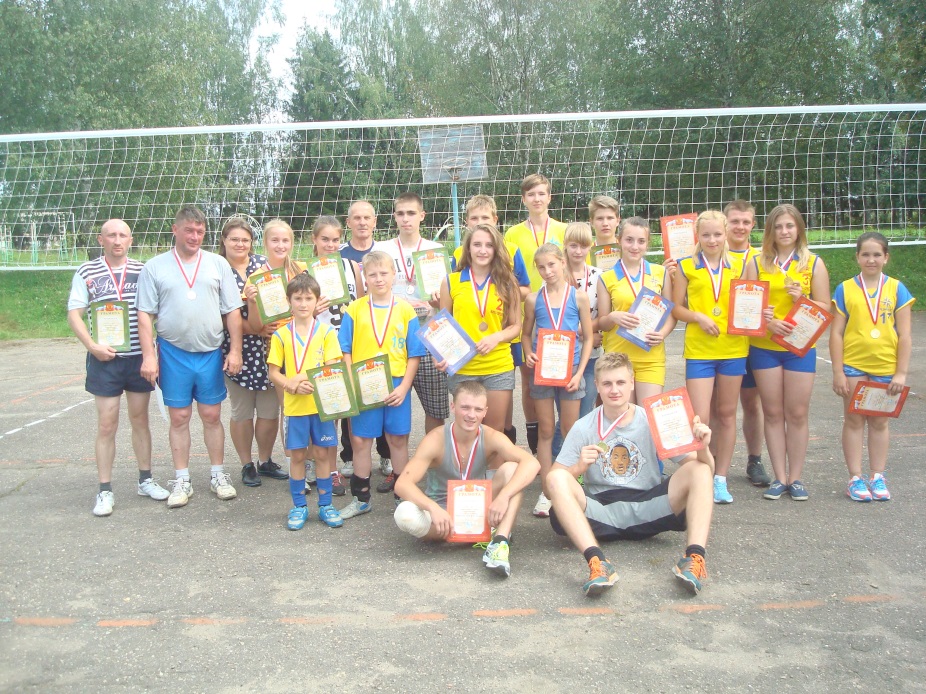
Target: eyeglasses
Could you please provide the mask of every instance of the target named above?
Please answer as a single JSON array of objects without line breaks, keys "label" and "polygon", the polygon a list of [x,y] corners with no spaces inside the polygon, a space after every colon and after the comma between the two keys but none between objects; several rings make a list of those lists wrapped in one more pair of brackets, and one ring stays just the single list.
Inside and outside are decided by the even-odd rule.
[{"label": "eyeglasses", "polygon": [[246,237],[236,238],[232,238],[230,237],[225,239],[227,242],[234,245],[246,245],[252,242],[250,238]]}]

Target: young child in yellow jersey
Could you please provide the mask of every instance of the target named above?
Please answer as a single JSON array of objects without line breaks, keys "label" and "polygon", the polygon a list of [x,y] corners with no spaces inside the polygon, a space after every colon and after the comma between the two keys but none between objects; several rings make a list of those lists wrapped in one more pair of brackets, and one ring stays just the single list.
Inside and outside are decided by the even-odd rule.
[{"label": "young child in yellow jersey", "polygon": [[708,210],[699,215],[695,224],[697,240],[692,256],[680,259],[673,289],[675,306],[672,313],[678,320],[686,322],[684,353],[686,361],[686,385],[695,414],[705,421],[709,421],[713,432],[712,442],[716,442],[715,472],[713,480],[714,503],[732,503],[733,498],[728,490],[726,477],[731,464],[736,435],[736,413],[741,382],[745,372],[749,346],[748,337],[727,334],[730,283],[741,276],[742,265],[732,258],[727,245],[727,226],[725,214],[715,210]]},{"label": "young child in yellow jersey", "polygon": [[[889,384],[888,393],[895,395],[900,393],[905,385],[912,349],[911,326],[911,308],[915,299],[901,282],[884,274],[883,270],[889,259],[887,238],[876,232],[866,232],[857,239],[856,259],[861,271],[859,275],[840,284],[833,297],[834,317],[829,345],[833,371],[833,390],[844,399],[845,408],[842,435],[843,450],[850,477],[846,493],[850,499],[861,502],[874,500],[885,501],[891,498],[884,475],[886,467],[889,442],[889,418],[864,416],[850,412],[852,395],[858,382],[864,380]],[[862,448],[866,422],[868,426],[868,445],[870,478],[862,475]]]},{"label": "young child in yellow jersey", "polygon": [[764,416],[766,444],[776,478],[762,496],[775,501],[786,491],[794,501],[806,501],[808,493],[801,479],[809,437],[808,416],[816,365],[816,348],[812,349],[802,358],[771,341],[771,335],[788,336],[794,327],[784,319],[801,295],[826,310],[830,308],[829,276],[822,259],[810,252],[807,244],[805,223],[798,209],[789,203],[775,207],[767,216],[761,253],[747,264],[744,276],[749,279],[769,282],[769,308],[766,312],[767,336],[750,338],[749,360],[757,383]]},{"label": "young child in yellow jersey", "polygon": [[283,410],[284,418],[285,446],[290,453],[290,489],[294,504],[288,518],[288,527],[292,530],[302,529],[308,517],[305,493],[305,463],[308,448],[312,446],[317,476],[319,519],[330,527],[340,527],[344,522],[332,504],[332,474],[337,446],[337,435],[334,421],[321,422],[312,395],[314,388],[306,373],[310,369],[338,361],[342,357],[335,329],[313,318],[320,291],[319,284],[310,276],[302,272],[289,282],[286,291],[293,318],[273,334],[267,359],[271,381],[284,396]]},{"label": "young child in yellow jersey", "polygon": [[362,271],[368,288],[368,295],[350,303],[343,313],[338,338],[347,365],[383,355],[388,361],[394,389],[385,397],[385,407],[362,412],[351,419],[351,442],[353,450],[354,472],[350,479],[352,502],[340,512],[344,519],[371,511],[370,479],[372,467],[372,446],[375,439],[385,434],[390,449],[394,475],[400,475],[408,460],[408,442],[412,422],[410,390],[426,349],[417,336],[419,324],[416,312],[410,303],[393,296],[393,285],[396,273],[392,257],[383,251],[374,251],[364,256]]}]

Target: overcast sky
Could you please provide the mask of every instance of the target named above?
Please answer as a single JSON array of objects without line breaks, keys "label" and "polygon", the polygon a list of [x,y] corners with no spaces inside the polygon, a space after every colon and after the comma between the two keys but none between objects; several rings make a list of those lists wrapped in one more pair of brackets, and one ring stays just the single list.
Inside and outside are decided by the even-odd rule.
[{"label": "overcast sky", "polygon": [[275,77],[286,78],[285,89],[287,96],[291,87],[288,78],[288,65],[285,61],[293,55],[300,31],[306,21],[318,28],[325,26],[334,10],[331,0],[279,0],[286,19],[282,27],[277,25],[266,26],[260,33],[264,35],[279,33],[279,38],[276,47],[270,56],[271,68]]}]

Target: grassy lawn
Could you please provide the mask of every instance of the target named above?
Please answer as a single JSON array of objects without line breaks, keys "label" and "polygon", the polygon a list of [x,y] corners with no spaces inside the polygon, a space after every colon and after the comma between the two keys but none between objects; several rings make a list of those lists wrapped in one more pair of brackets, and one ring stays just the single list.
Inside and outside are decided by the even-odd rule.
[{"label": "grassy lawn", "polygon": [[[0,272],[0,340],[52,337],[66,337],[72,334],[66,322],[66,304],[73,272],[67,271],[36,271]],[[914,306],[914,310],[923,309],[926,298],[926,245],[893,247],[888,268],[889,274],[899,278],[919,300]],[[833,287],[840,282],[858,273],[853,249],[833,249],[819,251],[829,271]]]}]

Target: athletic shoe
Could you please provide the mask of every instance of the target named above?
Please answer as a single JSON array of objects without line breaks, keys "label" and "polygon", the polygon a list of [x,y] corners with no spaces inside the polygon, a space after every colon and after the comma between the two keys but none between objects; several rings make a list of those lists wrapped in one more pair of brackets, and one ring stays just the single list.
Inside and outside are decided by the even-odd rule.
[{"label": "athletic shoe", "polygon": [[220,500],[229,500],[236,497],[237,493],[231,482],[231,478],[229,474],[225,472],[221,472],[212,477],[210,483],[210,490],[215,493]]},{"label": "athletic shoe", "polygon": [[332,484],[332,494],[335,496],[343,496],[346,494],[345,481],[343,477],[339,471],[334,471],[331,476]]},{"label": "athletic shoe", "polygon": [[316,484],[317,480],[315,464],[315,460],[305,460],[305,466],[306,474],[305,478],[307,486]]},{"label": "athletic shoe", "polygon": [[541,492],[533,510],[533,515],[537,517],[545,518],[549,517],[552,505],[551,501],[547,498],[543,492]]},{"label": "athletic shoe", "polygon": [[139,496],[146,496],[159,501],[167,499],[170,493],[154,481],[153,478],[150,477],[142,482],[138,483],[137,492]]},{"label": "athletic shoe", "polygon": [[96,497],[96,503],[93,509],[93,513],[95,516],[102,517],[108,516],[112,514],[114,506],[114,494],[110,491],[100,491]]},{"label": "athletic shoe", "polygon": [[486,568],[499,575],[510,576],[509,549],[508,543],[503,541],[498,543],[490,543],[487,547],[482,558]]},{"label": "athletic shoe", "polygon": [[794,480],[788,487],[788,492],[793,501],[803,501],[807,500],[809,496],[803,484],[800,480]]},{"label": "athletic shoe", "polygon": [[880,473],[876,473],[869,483],[870,487],[870,492],[873,499],[879,501],[886,501],[891,499],[890,493],[886,486],[886,478]]},{"label": "athletic shoe", "polygon": [[256,466],[252,461],[242,467],[242,481],[245,486],[254,487],[261,486],[262,482]]},{"label": "athletic shoe", "polygon": [[872,501],[873,495],[865,480],[855,475],[848,483],[847,492],[847,496],[854,501],[864,502],[868,502]]},{"label": "athletic shoe", "polygon": [[343,461],[341,468],[341,474],[345,477],[353,477],[354,471],[353,460]]},{"label": "athletic shoe", "polygon": [[326,505],[324,506],[320,506],[318,512],[318,518],[329,527],[334,528],[340,527],[343,525],[343,521],[337,509],[332,505]]},{"label": "athletic shoe", "polygon": [[288,471],[284,471],[281,466],[272,461],[272,457],[266,462],[258,465],[257,470],[260,475],[279,480],[288,480],[289,476]]},{"label": "athletic shoe", "polygon": [[378,493],[385,493],[392,492],[394,489],[396,477],[394,472],[390,472],[385,478],[377,487],[376,489]]},{"label": "athletic shoe", "polygon": [[362,502],[355,496],[350,503],[339,511],[340,517],[345,520],[363,514],[368,513],[372,510],[372,506],[371,502]]},{"label": "athletic shoe", "polygon": [[309,515],[307,506],[297,506],[292,508],[288,515],[287,527],[291,530],[300,530],[305,524]]},{"label": "athletic shoe", "polygon": [[713,499],[715,504],[733,504],[733,498],[728,490],[726,481],[715,477],[713,481]]},{"label": "athletic shoe", "polygon": [[191,483],[189,479],[175,479],[167,481],[172,488],[167,501],[168,508],[175,508],[185,506],[188,502],[189,498],[193,496],[193,491]]},{"label": "athletic shoe", "polygon": [[583,586],[583,590],[586,596],[592,596],[597,595],[614,585],[618,579],[618,575],[615,566],[607,560],[602,560],[597,557],[593,557],[589,562],[590,574],[588,581]]},{"label": "athletic shoe", "polygon": [[675,575],[693,594],[697,595],[702,590],[702,583],[707,577],[704,557],[700,555],[695,554],[681,558],[673,569]]},{"label": "athletic shoe", "polygon": [[381,458],[379,464],[380,473],[385,477],[393,473],[393,467],[390,458]]},{"label": "athletic shoe", "polygon": [[788,490],[787,486],[783,484],[778,480],[776,479],[771,484],[765,492],[764,491],[763,498],[771,500],[777,500]]},{"label": "athletic shoe", "polygon": [[749,480],[754,486],[761,487],[768,487],[772,481],[771,476],[767,473],[761,461],[752,461],[747,463],[746,473]]}]

